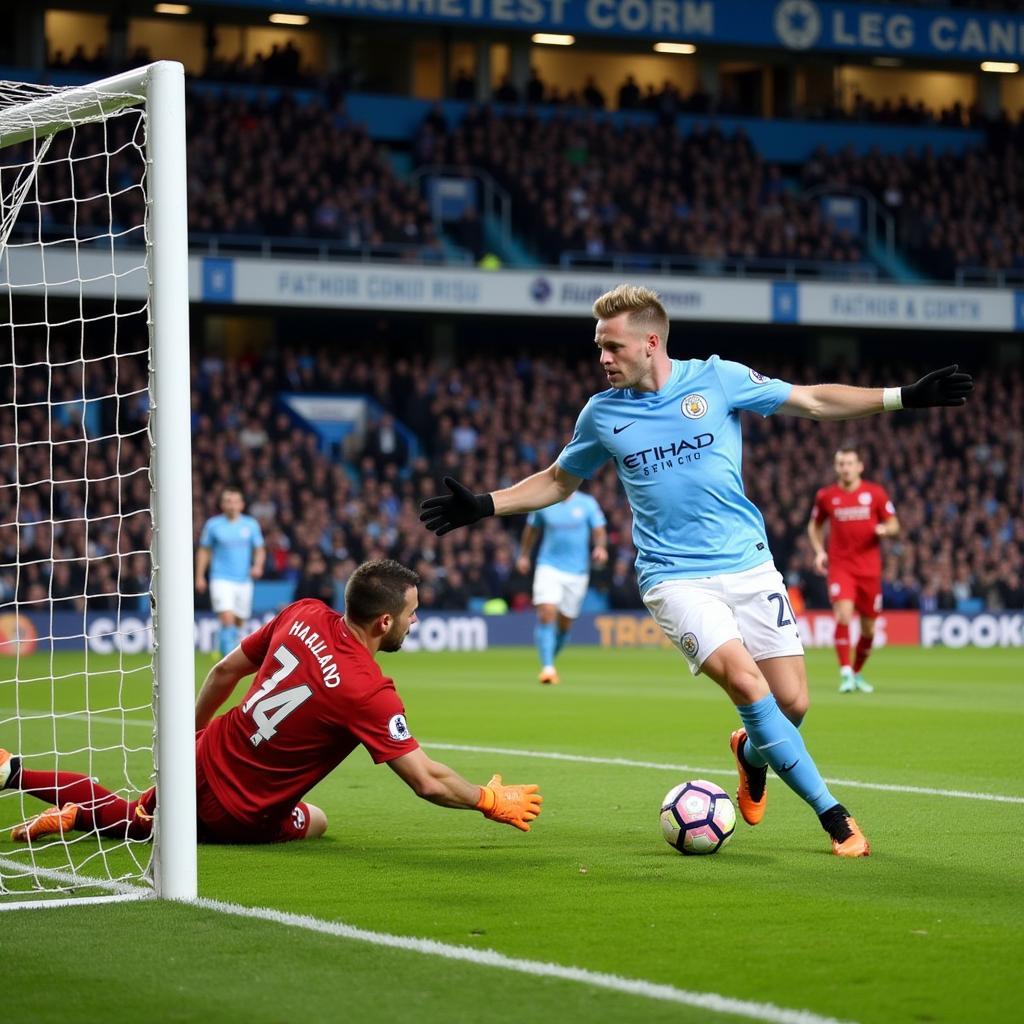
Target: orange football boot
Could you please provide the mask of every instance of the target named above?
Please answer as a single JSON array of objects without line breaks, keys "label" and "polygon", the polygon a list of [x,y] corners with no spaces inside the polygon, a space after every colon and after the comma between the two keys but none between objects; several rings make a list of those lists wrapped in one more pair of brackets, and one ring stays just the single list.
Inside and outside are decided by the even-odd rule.
[{"label": "orange football boot", "polygon": [[538,678],[540,683],[546,685],[557,685],[559,682],[559,677],[557,672],[554,668],[549,666],[542,670]]},{"label": "orange football boot", "polygon": [[767,768],[754,768],[746,764],[740,753],[740,747],[747,738],[746,730],[741,728],[731,733],[730,746],[735,758],[739,777],[739,783],[736,795],[742,817],[746,823],[753,826],[758,824],[764,816],[766,804],[766,790]]},{"label": "orange football boot", "polygon": [[867,838],[862,832],[854,819],[849,814],[839,818],[829,829],[833,854],[842,857],[861,857],[870,855],[870,846]]},{"label": "orange football boot", "polygon": [[56,833],[61,835],[74,829],[79,808],[77,804],[67,802],[62,808],[52,807],[29,820],[15,827],[11,833],[11,841],[26,842],[44,837]]}]

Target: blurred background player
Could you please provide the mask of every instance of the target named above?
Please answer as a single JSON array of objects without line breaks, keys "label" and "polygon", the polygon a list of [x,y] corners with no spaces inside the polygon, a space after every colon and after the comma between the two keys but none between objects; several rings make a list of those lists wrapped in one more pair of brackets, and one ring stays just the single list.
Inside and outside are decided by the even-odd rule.
[{"label": "blurred background player", "polygon": [[[196,704],[197,817],[199,839],[207,842],[270,843],[320,837],[328,828],[325,812],[301,798],[362,744],[377,764],[386,763],[420,797],[443,807],[481,811],[484,816],[527,832],[542,803],[537,786],[506,786],[497,774],[483,787],[469,782],[445,765],[428,758],[408,729],[403,704],[391,679],[383,676],[375,660],[378,652],[398,652],[416,618],[418,575],[392,559],[361,564],[346,584],[344,617],[319,600],[296,601],[251,635],[209,672]],[[151,836],[156,795],[154,788],[128,802],[80,773],[25,769],[20,758],[0,749],[0,789],[17,789],[56,805],[13,829],[13,841],[28,841],[77,829],[145,841]],[[217,718],[213,717],[243,678],[257,673],[242,702]]]},{"label": "blurred background player", "polygon": [[[837,483],[821,488],[817,493],[808,526],[808,536],[814,551],[814,565],[817,572],[827,573],[829,598],[835,615],[835,646],[840,667],[840,693],[873,692],[873,687],[862,676],[861,671],[870,653],[874,638],[876,618],[882,607],[882,580],[881,537],[896,537],[901,529],[893,504],[882,485],[862,480],[863,466],[856,446],[846,444],[835,452],[834,463]],[[850,628],[854,611],[860,616],[860,632],[852,664],[850,653]],[[825,525],[829,524],[827,553],[823,542]]]},{"label": "blurred background player", "polygon": [[554,663],[565,643],[573,622],[578,617],[589,586],[590,564],[601,569],[608,561],[605,517],[595,498],[578,490],[562,502],[530,513],[521,538],[517,569],[524,574],[529,574],[531,555],[538,534],[542,534],[534,576],[532,600],[537,612],[536,642],[541,668],[539,680],[542,684],[558,684],[559,678]]},{"label": "blurred background player", "polygon": [[[209,588],[211,605],[220,622],[218,649],[221,656],[229,654],[238,644],[240,627],[251,616],[253,596],[253,581],[263,576],[266,551],[262,531],[257,519],[244,514],[245,502],[240,489],[227,486],[222,492],[220,504],[222,514],[210,518],[203,527],[196,556],[196,591],[201,594]],[[205,578],[209,567],[209,585]]]}]

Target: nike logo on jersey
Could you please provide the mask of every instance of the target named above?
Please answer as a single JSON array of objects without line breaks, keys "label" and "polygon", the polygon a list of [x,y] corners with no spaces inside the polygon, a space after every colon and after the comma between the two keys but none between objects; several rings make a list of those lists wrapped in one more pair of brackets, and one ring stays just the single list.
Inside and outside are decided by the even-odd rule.
[{"label": "nike logo on jersey", "polygon": [[617,434],[623,431],[634,424],[637,421],[631,421],[625,425],[619,426],[613,426],[613,434]]},{"label": "nike logo on jersey", "polygon": [[799,763],[799,758],[797,760],[787,765],[784,765],[779,768],[777,774],[780,775],[785,774],[789,772]]}]

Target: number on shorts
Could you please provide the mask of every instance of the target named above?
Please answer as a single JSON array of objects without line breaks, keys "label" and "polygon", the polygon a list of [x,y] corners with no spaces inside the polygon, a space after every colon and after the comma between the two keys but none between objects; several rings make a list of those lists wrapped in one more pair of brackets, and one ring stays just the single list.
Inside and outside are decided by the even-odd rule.
[{"label": "number on shorts", "polygon": [[[777,602],[777,625],[779,629],[794,624],[795,617],[787,595],[775,592],[766,596],[769,601]],[[785,616],[787,609],[790,617]]]},{"label": "number on shorts", "polygon": [[282,721],[313,695],[311,688],[304,684],[275,694],[271,693],[299,665],[299,660],[283,643],[274,652],[273,656],[281,667],[262,684],[261,688],[242,705],[242,712],[247,713],[251,710],[254,723],[258,729],[249,739],[255,747],[263,741],[272,739]]}]

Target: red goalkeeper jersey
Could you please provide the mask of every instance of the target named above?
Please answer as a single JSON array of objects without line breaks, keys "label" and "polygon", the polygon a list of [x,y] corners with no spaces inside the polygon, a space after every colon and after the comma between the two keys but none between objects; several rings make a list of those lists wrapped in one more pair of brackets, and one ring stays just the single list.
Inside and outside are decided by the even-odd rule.
[{"label": "red goalkeeper jersey", "polygon": [[307,599],[288,605],[276,617],[240,643],[244,654],[259,667],[242,703],[212,721],[197,739],[197,767],[226,811],[241,822],[270,822],[290,812],[299,800],[362,743],[376,764],[388,761],[419,748],[405,722],[404,707],[391,679],[384,676],[370,652],[348,631],[343,617],[319,600]]},{"label": "red goalkeeper jersey", "polygon": [[817,493],[812,514],[814,521],[820,524],[829,522],[828,552],[830,572],[841,569],[855,576],[880,577],[882,571],[880,538],[875,534],[875,527],[893,517],[896,513],[893,504],[884,488],[874,483],[862,481],[856,489],[849,492],[836,483],[820,489]]}]

